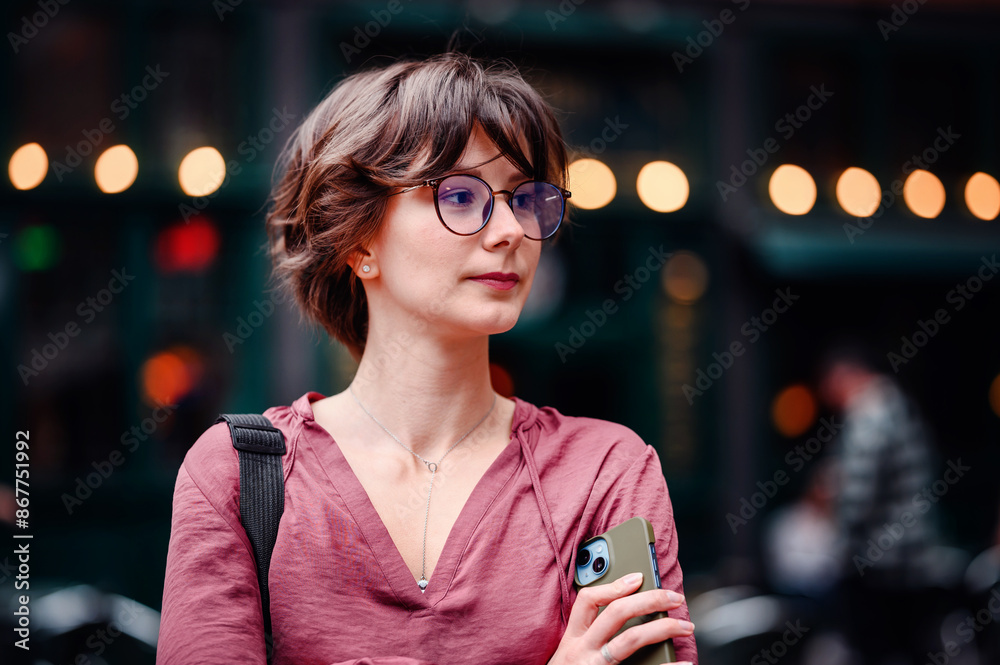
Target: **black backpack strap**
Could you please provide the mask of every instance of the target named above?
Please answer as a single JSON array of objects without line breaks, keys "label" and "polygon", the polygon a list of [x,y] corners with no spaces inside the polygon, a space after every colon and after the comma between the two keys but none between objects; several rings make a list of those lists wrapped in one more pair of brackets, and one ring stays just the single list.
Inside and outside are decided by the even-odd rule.
[{"label": "black backpack strap", "polygon": [[256,561],[263,616],[267,662],[272,662],[274,652],[270,613],[268,582],[269,565],[284,505],[284,495],[282,457],[286,451],[284,436],[265,416],[258,414],[221,414],[215,422],[227,421],[234,447],[238,451],[240,475],[240,508],[241,520],[251,543]]}]

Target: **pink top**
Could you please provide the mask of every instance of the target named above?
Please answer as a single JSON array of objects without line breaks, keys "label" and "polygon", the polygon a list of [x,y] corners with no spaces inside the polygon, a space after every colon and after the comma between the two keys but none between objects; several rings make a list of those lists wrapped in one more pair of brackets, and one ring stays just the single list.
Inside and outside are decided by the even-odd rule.
[{"label": "pink top", "polygon": [[[573,584],[576,548],[584,540],[639,514],[653,524],[662,586],[684,593],[672,507],[657,451],[626,426],[595,418],[565,416],[552,407],[539,407],[515,397],[512,440],[479,480],[451,531],[423,594],[358,479],[329,433],[314,421],[311,403],[325,395],[310,391],[288,406],[271,407],[264,414],[285,433],[287,452],[283,457],[285,506],[271,563],[269,584],[276,665],[349,665],[546,664],[560,642],[576,593]],[[181,665],[266,662],[260,597],[251,545],[240,522],[238,456],[224,422],[209,427],[187,453],[176,480],[156,663]],[[678,659],[698,662],[694,636],[674,639]],[[688,619],[687,605],[669,613]]]}]

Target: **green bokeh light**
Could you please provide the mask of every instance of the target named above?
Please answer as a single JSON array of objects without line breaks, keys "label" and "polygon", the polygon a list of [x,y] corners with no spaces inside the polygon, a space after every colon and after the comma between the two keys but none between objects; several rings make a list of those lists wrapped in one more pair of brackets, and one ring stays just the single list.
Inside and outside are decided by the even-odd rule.
[{"label": "green bokeh light", "polygon": [[58,261],[60,250],[59,235],[50,225],[33,225],[25,228],[18,233],[14,241],[13,261],[22,271],[42,271],[50,268]]}]

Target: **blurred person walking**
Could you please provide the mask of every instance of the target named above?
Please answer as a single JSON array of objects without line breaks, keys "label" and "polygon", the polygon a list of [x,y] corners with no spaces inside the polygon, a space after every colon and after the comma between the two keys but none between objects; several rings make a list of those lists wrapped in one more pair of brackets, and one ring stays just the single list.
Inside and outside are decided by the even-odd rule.
[{"label": "blurred person walking", "polygon": [[836,517],[842,545],[840,597],[843,625],[853,648],[858,649],[861,664],[880,664],[903,655],[907,662],[922,665],[937,633],[928,623],[926,580],[930,577],[938,531],[935,522],[937,496],[931,501],[923,494],[933,481],[934,458],[929,430],[918,409],[893,378],[877,370],[878,362],[861,347],[845,346],[830,351],[820,366],[817,390],[822,401],[845,420],[836,454],[839,468],[836,503]]}]

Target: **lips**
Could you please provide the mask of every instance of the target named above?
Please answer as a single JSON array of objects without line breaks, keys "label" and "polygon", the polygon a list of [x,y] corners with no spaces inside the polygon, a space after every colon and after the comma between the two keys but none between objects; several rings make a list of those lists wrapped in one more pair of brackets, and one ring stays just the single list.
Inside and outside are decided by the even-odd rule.
[{"label": "lips", "polygon": [[508,291],[514,288],[518,283],[519,279],[517,274],[513,273],[507,273],[494,272],[468,278],[473,281],[476,281],[493,289],[500,291]]},{"label": "lips", "polygon": [[472,277],[469,279],[504,281],[519,281],[519,276],[515,273],[510,273],[492,272]]}]

